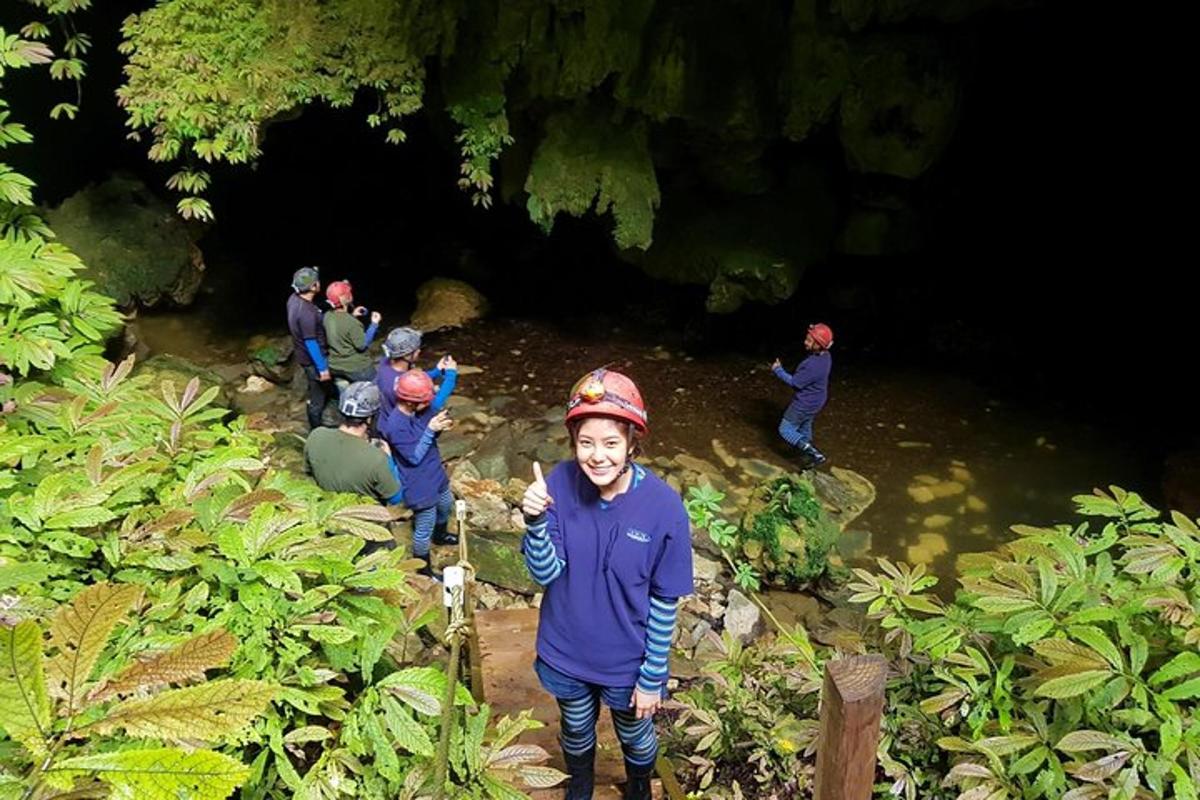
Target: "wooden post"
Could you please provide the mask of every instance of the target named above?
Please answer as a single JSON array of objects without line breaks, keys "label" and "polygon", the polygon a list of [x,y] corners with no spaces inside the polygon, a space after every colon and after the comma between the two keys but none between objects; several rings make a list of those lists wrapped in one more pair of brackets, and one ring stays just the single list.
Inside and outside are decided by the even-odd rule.
[{"label": "wooden post", "polygon": [[885,691],[887,665],[884,657],[877,655],[847,657],[827,663],[820,707],[820,737],[818,745],[814,800],[868,800],[872,796],[876,766],[876,756]]}]

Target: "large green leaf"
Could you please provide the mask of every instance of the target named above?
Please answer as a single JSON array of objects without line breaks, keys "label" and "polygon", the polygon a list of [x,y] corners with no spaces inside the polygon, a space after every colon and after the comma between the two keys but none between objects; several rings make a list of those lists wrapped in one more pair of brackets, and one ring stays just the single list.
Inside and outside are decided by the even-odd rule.
[{"label": "large green leaf", "polygon": [[44,752],[45,741],[50,729],[50,707],[43,667],[42,632],[35,622],[27,620],[12,627],[0,626],[0,725],[12,739],[21,743],[36,754]]},{"label": "large green leaf", "polygon": [[207,669],[227,664],[238,644],[237,640],[225,630],[219,629],[198,635],[169,650],[137,661],[106,682],[95,695],[97,699],[140,689],[154,688],[190,679],[202,678]]},{"label": "large green leaf", "polygon": [[1034,691],[1037,696],[1063,699],[1078,696],[1102,684],[1112,673],[1108,670],[1086,670],[1048,680],[1040,684]]},{"label": "large green leaf", "polygon": [[271,684],[254,680],[224,679],[186,688],[166,691],[152,697],[128,700],[112,708],[105,717],[92,725],[101,734],[123,729],[128,736],[177,741],[190,740],[217,741],[240,730],[266,709],[276,690]]},{"label": "large green leaf", "polygon": [[52,620],[50,628],[50,643],[59,651],[46,665],[52,693],[66,700],[65,710],[68,716],[77,712],[82,705],[85,686],[111,633],[143,594],[140,586],[100,583],[80,591],[70,603],[62,606]]},{"label": "large green leaf", "polygon": [[223,800],[248,777],[249,769],[238,761],[226,755],[207,750],[192,751],[170,748],[130,750],[71,758],[56,764],[48,772],[68,775],[84,773],[92,774],[114,788],[113,800]]}]

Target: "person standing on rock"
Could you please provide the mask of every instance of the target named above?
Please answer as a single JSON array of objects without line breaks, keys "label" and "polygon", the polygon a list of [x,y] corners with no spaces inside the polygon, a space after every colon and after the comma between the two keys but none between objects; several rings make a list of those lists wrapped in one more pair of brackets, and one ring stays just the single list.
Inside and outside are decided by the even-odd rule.
[{"label": "person standing on rock", "polygon": [[822,465],[828,458],[812,444],[814,418],[826,404],[828,396],[828,383],[832,362],[829,350],[833,343],[833,333],[828,325],[817,323],[809,326],[805,339],[805,347],[809,355],[802,360],[793,373],[788,374],[777,357],[770,368],[777,377],[794,389],[793,397],[778,427],[779,435],[800,453],[803,469],[810,469]]},{"label": "person standing on rock", "polygon": [[[370,441],[368,431],[382,404],[380,393],[372,382],[353,382],[342,395],[339,401],[340,424],[337,428],[317,427],[309,434],[305,446],[306,469],[322,489],[333,492],[343,492],[369,496],[386,505],[398,505],[404,501],[400,473],[392,459],[386,443]],[[369,550],[378,544],[368,543]]]},{"label": "person standing on rock", "polygon": [[380,312],[371,312],[369,325],[365,331],[359,319],[367,313],[366,307],[353,305],[354,299],[350,282],[344,280],[331,283],[326,289],[326,299],[332,310],[324,314],[323,323],[328,345],[328,364],[332,376],[353,382],[374,380],[375,372],[367,351],[377,332],[381,317]]},{"label": "person standing on rock", "polygon": [[601,701],[609,707],[623,751],[627,778],[625,800],[648,800],[658,747],[653,718],[661,703],[668,677],[668,653],[675,629],[678,600],[694,592],[690,524],[681,498],[668,484],[634,460],[647,433],[647,412],[635,382],[620,373],[599,369],[583,377],[571,391],[565,418],[575,458],[558,464],[545,478],[535,462],[534,481],[525,492],[522,505],[526,526],[522,548],[529,573],[546,590],[540,608],[535,669],[543,687],[557,699],[561,714],[560,740],[570,779],[565,796],[569,800],[590,800],[594,786],[595,731]]},{"label": "person standing on rock", "polygon": [[295,272],[292,282],[293,293],[287,301],[287,322],[294,344],[294,351],[297,363],[303,370],[307,379],[307,418],[311,430],[320,427],[325,406],[334,396],[335,390],[327,359],[327,347],[325,330],[320,309],[315,305],[314,300],[320,290],[319,270],[315,267],[304,267]]},{"label": "person standing on rock", "polygon": [[379,424],[380,432],[391,447],[405,489],[404,502],[414,512],[412,550],[415,557],[426,562],[420,573],[433,577],[430,556],[431,544],[448,545],[458,544],[458,537],[448,531],[448,523],[453,503],[453,497],[437,444],[437,436],[454,425],[447,411],[433,409],[434,386],[431,378],[423,371],[416,369],[399,374],[394,385],[395,407],[390,415]]},{"label": "person standing on rock", "polygon": [[[393,392],[396,379],[403,373],[414,367],[420,356],[422,333],[413,327],[397,327],[388,332],[383,344],[384,357],[380,360],[375,373],[375,382],[385,397]],[[456,360],[448,354],[440,359],[436,368],[425,372],[434,381],[441,381],[430,407],[436,412],[444,408],[456,385],[458,373]],[[381,424],[389,417],[392,408],[385,408],[380,417]]]}]

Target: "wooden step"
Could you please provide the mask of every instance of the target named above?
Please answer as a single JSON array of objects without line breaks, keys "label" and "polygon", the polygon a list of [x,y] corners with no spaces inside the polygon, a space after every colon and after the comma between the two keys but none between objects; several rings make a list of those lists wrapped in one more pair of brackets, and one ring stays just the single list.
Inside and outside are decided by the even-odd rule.
[{"label": "wooden step", "polygon": [[[535,645],[539,610],[530,609],[501,609],[476,612],[474,631],[482,664],[483,698],[490,705],[494,716],[515,716],[525,709],[532,709],[534,717],[545,724],[543,728],[523,734],[520,742],[542,746],[551,756],[548,765],[565,770],[558,741],[559,713],[555,699],[542,688],[534,671]],[[595,800],[621,800],[619,787],[624,781],[624,768],[621,750],[609,713],[601,713],[597,732],[596,787]],[[562,787],[528,792],[534,800],[560,800],[563,794]],[[654,780],[654,798],[662,797],[659,781]]]}]

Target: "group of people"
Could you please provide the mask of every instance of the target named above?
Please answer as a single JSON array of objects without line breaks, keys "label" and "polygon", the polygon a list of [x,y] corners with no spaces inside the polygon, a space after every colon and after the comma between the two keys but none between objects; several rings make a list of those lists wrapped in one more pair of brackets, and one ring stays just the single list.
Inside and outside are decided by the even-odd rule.
[{"label": "group of people", "polygon": [[[690,522],[679,493],[637,460],[648,434],[649,417],[640,390],[627,375],[599,368],[580,378],[568,395],[565,418],[573,456],[544,474],[537,462],[521,504],[526,528],[521,548],[529,574],[543,589],[533,668],[543,687],[556,698],[560,709],[560,741],[569,777],[566,800],[589,800],[593,797],[597,723],[602,703],[609,707],[622,749],[626,771],[625,800],[648,800],[659,746],[653,720],[667,689],[669,648],[674,635],[678,602],[694,592]],[[390,504],[404,503],[414,511],[413,553],[429,563],[430,544],[454,540],[445,528],[452,500],[436,439],[453,424],[444,406],[457,381],[456,363],[447,355],[429,373],[417,368],[422,335],[411,328],[393,328],[383,341],[384,358],[373,368],[365,353],[382,320],[374,313],[365,332],[348,283],[339,280],[325,291],[331,310],[323,315],[313,302],[320,290],[318,271],[309,267],[296,273],[288,316],[299,361],[309,379],[309,419],[313,426],[305,452],[310,470],[323,489],[364,493]],[[777,359],[772,370],[795,391],[778,431],[810,467],[825,462],[825,456],[811,444],[812,422],[825,403],[833,337],[829,327],[818,323],[806,331],[807,358],[789,375]],[[337,375],[350,382],[339,397],[340,425],[321,429],[321,416]]]},{"label": "group of people", "polygon": [[[329,310],[324,312],[315,304],[321,289],[319,271],[313,266],[296,271],[286,311],[296,358],[308,381],[307,414],[311,430],[305,445],[305,463],[319,486],[327,490],[368,495],[387,505],[404,505],[413,511],[412,553],[425,562],[421,573],[434,577],[430,557],[431,544],[457,544],[457,537],[447,529],[453,498],[437,444],[437,436],[454,425],[444,407],[457,382],[457,364],[451,356],[442,357],[435,370],[419,370],[422,333],[410,327],[393,328],[382,341],[383,358],[375,365],[367,353],[383,318],[372,311],[365,331],[360,320],[368,315],[365,308],[354,305],[352,285],[347,281],[334,281],[324,291]],[[337,427],[321,427],[326,407],[336,396],[338,413]]]}]

